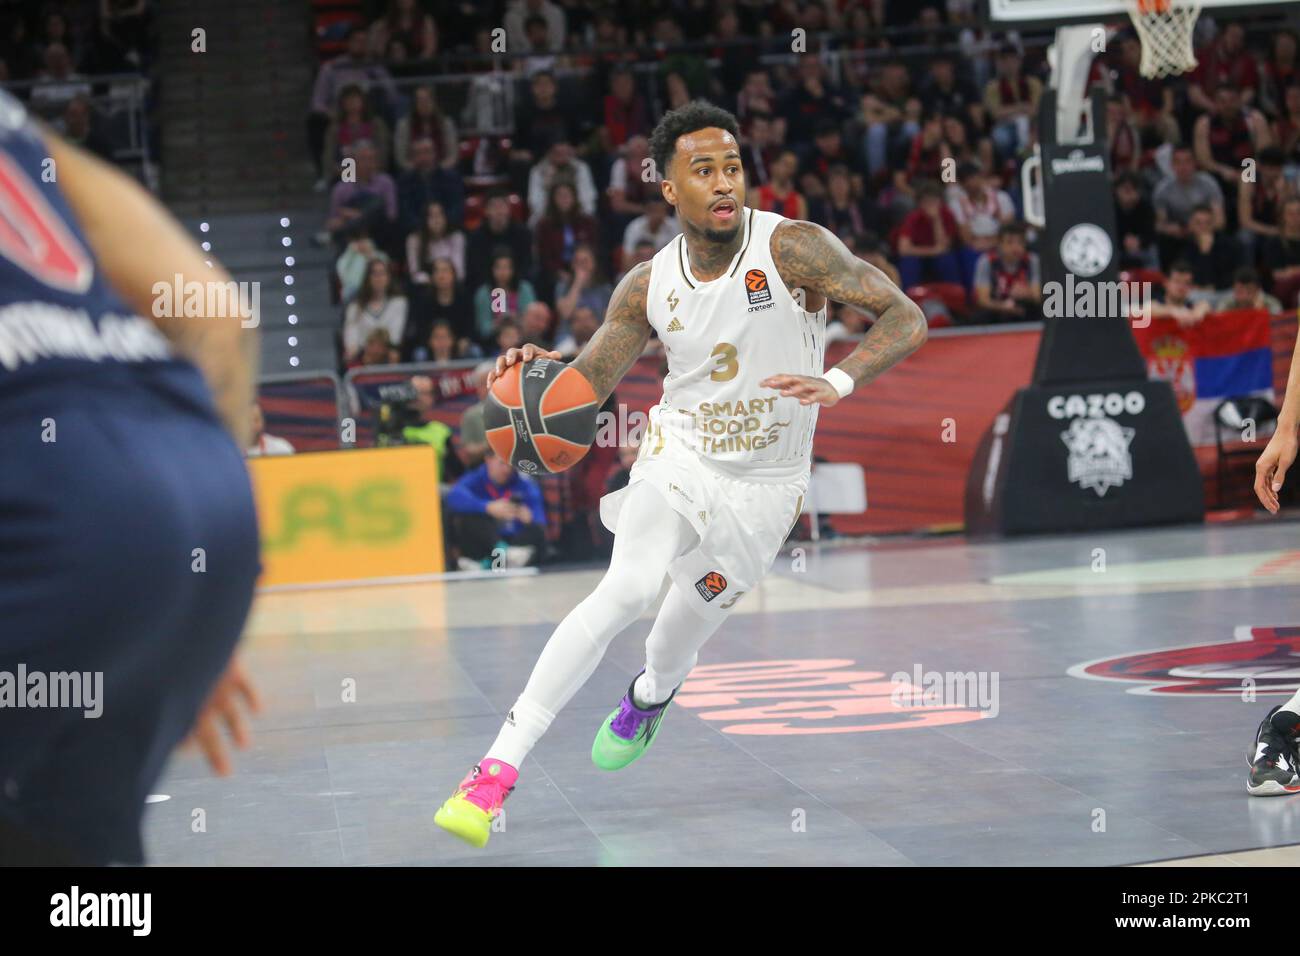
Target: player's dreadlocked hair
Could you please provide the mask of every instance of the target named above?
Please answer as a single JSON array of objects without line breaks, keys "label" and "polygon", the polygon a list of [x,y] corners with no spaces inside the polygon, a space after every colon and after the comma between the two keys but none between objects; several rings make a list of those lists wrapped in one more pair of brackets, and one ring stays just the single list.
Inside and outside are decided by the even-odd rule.
[{"label": "player's dreadlocked hair", "polygon": [[650,136],[650,153],[660,178],[665,178],[678,138],[683,135],[706,128],[719,128],[726,131],[739,141],[739,127],[735,116],[728,111],[705,100],[696,99],[665,114]]}]

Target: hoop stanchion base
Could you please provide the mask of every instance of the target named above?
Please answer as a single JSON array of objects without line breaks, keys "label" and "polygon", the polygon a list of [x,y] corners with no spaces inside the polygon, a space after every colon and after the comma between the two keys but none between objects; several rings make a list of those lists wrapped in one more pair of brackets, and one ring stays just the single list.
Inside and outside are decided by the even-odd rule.
[{"label": "hoop stanchion base", "polygon": [[1031,386],[1019,391],[983,438],[969,473],[966,492],[965,518],[967,534],[1069,533],[1203,521],[1204,513],[1202,482],[1172,389],[1167,382],[1120,380],[1090,383],[1087,388]]}]

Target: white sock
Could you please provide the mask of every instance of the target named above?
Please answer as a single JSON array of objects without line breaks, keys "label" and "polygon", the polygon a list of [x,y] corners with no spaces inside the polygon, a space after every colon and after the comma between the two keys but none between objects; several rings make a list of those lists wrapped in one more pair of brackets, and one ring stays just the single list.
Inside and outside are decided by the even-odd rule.
[{"label": "white sock", "polygon": [[495,741],[488,749],[485,760],[489,757],[505,762],[518,770],[531,747],[545,732],[555,718],[555,714],[521,695],[512,707]]}]

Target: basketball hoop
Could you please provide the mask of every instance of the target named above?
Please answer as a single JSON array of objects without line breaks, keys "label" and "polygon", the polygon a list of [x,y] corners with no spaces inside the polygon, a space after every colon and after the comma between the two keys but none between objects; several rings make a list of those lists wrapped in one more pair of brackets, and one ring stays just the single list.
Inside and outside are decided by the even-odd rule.
[{"label": "basketball hoop", "polygon": [[1194,28],[1201,9],[1201,0],[1131,0],[1130,15],[1141,42],[1142,55],[1139,70],[1144,77],[1155,78],[1184,73],[1197,65],[1192,43]]}]

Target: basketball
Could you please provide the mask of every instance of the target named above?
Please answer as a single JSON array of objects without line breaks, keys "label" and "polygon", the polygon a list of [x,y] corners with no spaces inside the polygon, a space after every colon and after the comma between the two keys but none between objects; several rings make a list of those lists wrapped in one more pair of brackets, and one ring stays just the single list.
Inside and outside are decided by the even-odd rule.
[{"label": "basketball", "polygon": [[594,440],[597,421],[598,401],[592,386],[579,371],[553,359],[539,358],[511,366],[493,385],[485,402],[484,421],[487,440],[496,454],[525,474],[560,473],[572,467],[585,456]]}]

